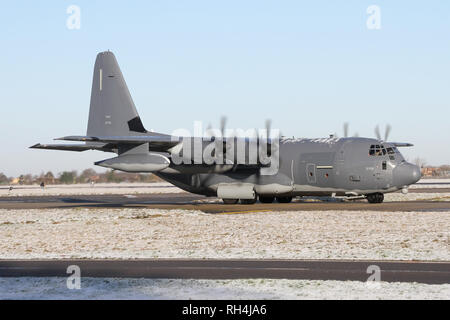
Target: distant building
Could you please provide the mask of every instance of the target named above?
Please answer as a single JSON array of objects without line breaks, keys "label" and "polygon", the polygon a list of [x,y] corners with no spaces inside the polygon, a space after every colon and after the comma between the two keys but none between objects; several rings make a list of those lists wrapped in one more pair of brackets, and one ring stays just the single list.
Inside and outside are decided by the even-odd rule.
[{"label": "distant building", "polygon": [[94,176],[90,176],[87,180],[86,182],[89,183],[95,183],[99,182],[100,178],[100,176],[98,175],[92,175]]},{"label": "distant building", "polygon": [[449,177],[450,175],[450,170],[447,169],[447,166],[444,166],[440,167],[423,167],[421,168],[421,172],[423,177]]},{"label": "distant building", "polygon": [[56,182],[56,180],[52,172],[47,172],[44,176],[39,178],[40,182],[42,182],[46,185],[51,184],[55,184]]}]

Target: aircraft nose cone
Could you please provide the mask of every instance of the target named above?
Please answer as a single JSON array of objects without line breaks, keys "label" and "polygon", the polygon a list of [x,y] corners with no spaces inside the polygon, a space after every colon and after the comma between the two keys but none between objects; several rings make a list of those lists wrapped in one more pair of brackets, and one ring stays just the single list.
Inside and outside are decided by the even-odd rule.
[{"label": "aircraft nose cone", "polygon": [[408,186],[415,183],[421,179],[421,173],[420,168],[416,165],[409,163],[405,162],[397,165],[393,171],[393,184],[398,187]]}]

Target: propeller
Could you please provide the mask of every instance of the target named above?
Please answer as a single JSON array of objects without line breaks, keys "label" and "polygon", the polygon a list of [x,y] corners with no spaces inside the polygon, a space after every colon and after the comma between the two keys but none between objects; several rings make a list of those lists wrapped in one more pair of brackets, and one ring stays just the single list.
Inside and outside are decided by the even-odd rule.
[{"label": "propeller", "polygon": [[270,119],[266,119],[265,124],[266,129],[266,133],[267,141],[269,140],[271,125],[271,121]]},{"label": "propeller", "polygon": [[379,125],[376,126],[374,131],[376,136],[379,141],[387,141],[392,128],[391,125],[388,124],[385,129],[384,140],[382,138],[380,131]]},{"label": "propeller", "polygon": [[375,128],[375,134],[377,138],[377,139],[381,141],[381,136],[379,127],[378,124]]},{"label": "propeller", "polygon": [[227,120],[226,116],[222,116],[220,120],[220,128],[222,135],[223,138],[225,135],[225,129]]},{"label": "propeller", "polygon": [[384,141],[387,141],[391,130],[392,129],[391,125],[388,124],[385,130],[385,137]]},{"label": "propeller", "polygon": [[[349,122],[344,122],[343,127],[343,132],[344,138],[350,137],[349,136]],[[356,133],[352,136],[355,137],[359,137],[359,135],[360,134]],[[333,136],[337,138],[339,137],[336,132]]]}]

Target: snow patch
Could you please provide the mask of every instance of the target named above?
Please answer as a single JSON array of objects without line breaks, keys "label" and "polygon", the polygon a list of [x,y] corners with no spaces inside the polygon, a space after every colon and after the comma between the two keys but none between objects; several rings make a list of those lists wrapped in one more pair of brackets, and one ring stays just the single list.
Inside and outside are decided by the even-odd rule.
[{"label": "snow patch", "polygon": [[448,212],[390,212],[368,211],[327,211],[253,212],[242,214],[209,214],[199,211],[150,209],[144,208],[71,208],[66,209],[0,210],[0,259],[17,259],[108,258],[118,259],[137,258],[242,258],[318,259],[450,260],[450,217]]},{"label": "snow patch", "polygon": [[258,279],[222,280],[191,280],[155,279],[103,278],[81,278],[81,290],[68,290],[66,284],[66,278],[54,278],[0,278],[0,299],[188,299],[224,299],[228,300],[245,299],[341,299],[345,300],[362,299],[450,299],[450,284],[432,285],[413,283],[392,283],[380,282],[378,286],[369,286],[368,283],[353,281],[286,280]]}]

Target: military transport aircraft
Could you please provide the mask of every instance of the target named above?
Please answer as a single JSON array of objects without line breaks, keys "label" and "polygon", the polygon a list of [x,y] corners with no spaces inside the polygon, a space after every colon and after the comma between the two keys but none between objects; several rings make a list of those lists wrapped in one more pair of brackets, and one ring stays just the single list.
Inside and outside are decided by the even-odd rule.
[{"label": "military transport aircraft", "polygon": [[281,203],[290,202],[294,196],[346,196],[351,198],[364,197],[371,203],[382,203],[385,193],[401,190],[406,193],[408,186],[418,181],[421,176],[420,168],[406,161],[397,147],[413,146],[408,143],[396,143],[383,141],[378,133],[378,139],[355,137],[339,138],[333,135],[327,138],[315,139],[296,139],[273,135],[269,123],[265,133],[250,137],[213,135],[209,137],[186,137],[157,133],[145,129],[137,112],[114,54],[108,51],[97,54],[94,69],[87,134],[83,136],[66,136],[55,140],[77,141],[83,143],[73,144],[35,144],[30,148],[75,151],[95,150],[116,153],[116,157],[96,162],[99,166],[130,172],[150,172],[189,192],[222,198],[224,203],[242,203],[251,204],[257,202],[270,203],[275,200]]}]

